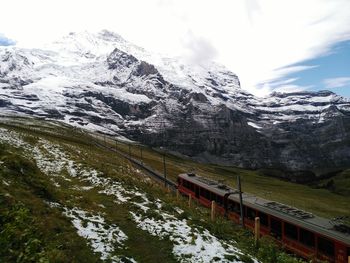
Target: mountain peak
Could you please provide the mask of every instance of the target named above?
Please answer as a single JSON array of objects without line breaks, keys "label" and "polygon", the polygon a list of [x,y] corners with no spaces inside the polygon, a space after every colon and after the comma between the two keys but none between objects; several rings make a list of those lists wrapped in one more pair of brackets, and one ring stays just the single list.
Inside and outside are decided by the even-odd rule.
[{"label": "mountain peak", "polygon": [[104,40],[114,42],[126,42],[125,39],[118,34],[112,31],[111,31],[104,29],[97,33],[98,37]]},{"label": "mountain peak", "polygon": [[62,39],[75,39],[78,41],[83,39],[87,39],[88,40],[93,41],[97,39],[105,41],[114,42],[126,42],[126,40],[121,36],[115,32],[105,29],[103,29],[103,30],[95,32],[86,31],[72,32],[62,37]]},{"label": "mountain peak", "polygon": [[[350,140],[350,100],[345,99],[329,91],[312,92],[278,93],[266,98],[258,98],[240,89],[238,77],[223,66],[213,62],[194,66],[181,57],[166,58],[158,54],[150,53],[125,40],[114,32],[104,30],[96,33],[84,32],[71,33],[44,49],[31,49],[11,48],[7,54],[5,49],[0,49],[0,105],[2,113],[18,113],[60,120],[69,124],[103,132],[118,133],[151,146],[159,146],[159,136],[167,136],[163,146],[187,155],[214,161],[252,168],[267,167],[281,167],[291,170],[303,170],[315,167],[337,167],[350,165],[350,149],[346,143]],[[338,150],[332,146],[335,141],[344,144],[346,148]],[[179,141],[186,141],[184,145],[177,147]],[[193,135],[203,130],[197,137]],[[160,123],[165,123],[164,128]]]},{"label": "mountain peak", "polygon": [[102,56],[106,56],[113,51],[115,47],[126,46],[130,45],[127,41],[123,39],[120,35],[111,31],[103,30],[96,33],[86,31],[78,32],[71,32],[50,44],[45,46],[44,49],[57,51],[57,53],[62,54],[68,53],[66,57],[71,57],[75,55],[82,57],[89,58],[93,58]]}]

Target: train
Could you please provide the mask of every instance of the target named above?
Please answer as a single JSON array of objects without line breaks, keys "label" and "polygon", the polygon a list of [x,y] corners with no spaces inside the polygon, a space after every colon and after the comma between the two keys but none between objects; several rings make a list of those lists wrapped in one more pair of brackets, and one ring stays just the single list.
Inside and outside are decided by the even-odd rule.
[{"label": "train", "polygon": [[[242,193],[243,217],[244,227],[253,230],[256,216],[260,218],[260,236],[268,235],[273,237],[279,245],[283,246],[287,250],[305,259],[317,261],[325,261],[333,263],[348,263],[350,258],[350,227],[338,220],[329,220],[291,206],[268,200],[246,193]],[[240,196],[238,190],[218,182],[199,176],[193,173],[178,174],[177,183],[177,187],[180,192],[185,195],[189,195],[203,205],[210,208],[212,201],[216,201],[216,211],[237,223],[240,223]]]}]

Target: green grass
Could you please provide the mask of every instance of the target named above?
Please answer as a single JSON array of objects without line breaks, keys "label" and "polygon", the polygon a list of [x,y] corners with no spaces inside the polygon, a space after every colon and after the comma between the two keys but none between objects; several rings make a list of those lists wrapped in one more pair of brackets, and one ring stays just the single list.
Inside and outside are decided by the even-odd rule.
[{"label": "green grass", "polygon": [[340,195],[346,196],[350,196],[350,171],[349,169],[337,173],[337,174],[327,179],[323,179],[313,184],[312,183],[312,187],[316,188],[329,190],[331,192]]},{"label": "green grass", "polygon": [[0,232],[1,252],[0,258],[2,262],[79,262],[87,256],[87,262],[97,262],[98,258],[90,250],[83,239],[76,234],[70,222],[58,212],[49,208],[44,201],[51,201],[55,200],[55,192],[45,177],[30,160],[24,158],[13,149],[1,145],[2,150],[0,158],[3,163],[0,170],[0,180],[6,180],[7,184],[0,184],[1,216]]},{"label": "green grass", "polygon": [[[313,213],[323,217],[330,218],[342,215],[350,216],[350,211],[349,207],[350,199],[350,169],[344,172],[334,178],[334,190],[289,182],[276,178],[268,177],[260,174],[257,171],[209,164],[204,164],[195,162],[187,158],[178,157],[170,154],[166,154],[166,162],[167,176],[175,182],[178,174],[186,172],[194,171],[199,175],[216,180],[221,180],[232,187],[236,186],[237,175],[241,176],[243,191],[267,199],[284,203]],[[150,166],[161,173],[163,173],[163,160],[162,153],[148,147],[136,145],[131,147],[131,157],[140,158],[140,147],[143,147],[143,161]],[[128,145],[118,142],[118,149],[123,151],[129,154]],[[107,139],[107,143],[111,145],[116,145],[113,141]]]},{"label": "green grass", "polygon": [[[78,207],[92,213],[102,213],[107,222],[117,224],[129,238],[125,243],[126,247],[117,249],[116,254],[132,257],[139,262],[176,262],[172,253],[173,243],[167,239],[160,239],[138,228],[132,220],[129,213],[134,208],[127,203],[116,204],[113,197],[99,193],[98,188],[82,191],[78,188],[89,185],[78,178],[69,177],[66,171],[54,180],[62,186],[56,188],[46,175],[39,170],[33,160],[19,149],[3,144],[0,148],[0,246],[0,262],[7,262],[96,262],[100,262],[99,256],[92,251],[85,239],[79,236],[68,218],[63,216],[59,208],[52,208],[47,205],[48,201],[59,203],[67,207]],[[152,201],[158,198],[167,204],[162,208],[170,213],[175,205],[185,211],[177,218],[187,219],[190,225],[207,229],[218,238],[225,240],[236,240],[238,246],[243,252],[257,257],[263,262],[299,262],[297,260],[284,253],[271,242],[267,241],[262,242],[259,248],[255,247],[252,234],[220,216],[216,222],[210,222],[210,211],[194,203],[193,208],[188,208],[186,199],[177,200],[173,194],[166,191],[162,186],[135,172],[133,166],[123,158],[109,151],[93,146],[89,137],[74,129],[37,120],[16,119],[18,121],[0,125],[20,133],[26,142],[35,145],[43,138],[61,146],[71,159],[87,167],[93,168],[103,173],[103,176],[122,183],[125,188],[140,188]],[[330,194],[328,190],[311,188],[261,176],[257,172],[240,169],[201,164],[167,154],[167,171],[170,178],[175,181],[178,173],[194,170],[203,176],[224,180],[234,186],[236,174],[242,175],[244,191],[263,194],[269,191],[276,192],[270,197],[281,201],[285,199],[290,202],[295,199],[282,191],[294,192],[300,198],[319,198],[321,193]],[[143,151],[144,161],[161,172],[163,167],[162,157],[157,151],[144,147]],[[134,145],[131,152],[136,158],[141,152]],[[338,204],[333,211],[345,210],[346,205]],[[119,144],[120,149],[128,153],[128,146]],[[251,262],[250,256],[240,258],[245,262]],[[324,209],[326,215],[330,214],[330,210]],[[146,214],[152,217],[152,209]],[[23,125],[24,120],[29,123]],[[335,198],[340,196],[332,194]]]},{"label": "green grass", "polygon": [[[139,229],[129,218],[129,207],[122,205],[117,205],[110,196],[98,194],[98,189],[92,189],[88,191],[78,191],[70,186],[84,186],[85,184],[76,178],[68,178],[72,181],[63,180],[68,176],[64,173],[62,178],[55,179],[62,186],[58,188],[53,187],[46,176],[40,172],[33,161],[24,157],[21,151],[6,145],[0,145],[0,158],[2,165],[0,171],[0,181],[5,180],[7,184],[0,184],[1,218],[0,242],[7,245],[2,247],[0,258],[1,262],[54,262],[100,262],[99,256],[93,253],[83,238],[77,235],[76,230],[68,219],[62,215],[59,209],[52,209],[45,203],[49,201],[61,203],[68,207],[79,207],[85,210],[104,213],[107,220],[117,224],[129,238],[126,243],[127,248],[118,251],[120,255],[133,258],[139,262],[176,262],[172,254],[172,242],[161,240]],[[41,132],[40,136],[65,147],[66,152],[70,152],[81,163],[85,163],[103,172],[105,177],[114,178],[119,181],[123,181],[125,186],[134,186],[135,179],[130,177],[129,171],[130,167],[125,161],[97,148],[91,148],[84,144],[79,144],[75,138],[71,141],[65,137],[50,136]],[[36,132],[28,131],[26,141],[35,143],[36,134],[31,140],[30,137]],[[36,242],[37,250],[33,250],[32,239]],[[18,218],[17,214],[24,215],[16,221],[12,219]],[[25,133],[24,129],[14,129]],[[117,168],[122,172],[116,173]],[[98,205],[104,205],[104,209]],[[8,229],[13,230],[10,234]],[[80,154],[74,149],[78,149]]]}]

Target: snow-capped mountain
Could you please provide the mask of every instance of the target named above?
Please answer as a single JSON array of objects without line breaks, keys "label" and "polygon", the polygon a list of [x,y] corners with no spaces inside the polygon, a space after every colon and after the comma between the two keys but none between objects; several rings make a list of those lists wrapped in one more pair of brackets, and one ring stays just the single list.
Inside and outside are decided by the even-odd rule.
[{"label": "snow-capped mountain", "polygon": [[162,146],[202,160],[253,168],[270,167],[296,171],[303,170],[345,167],[350,166],[350,100],[328,91],[289,93],[274,93],[266,98],[258,98],[241,89],[238,77],[224,67],[213,62],[205,65],[192,65],[182,58],[165,58],[157,54],[152,54],[128,42],[117,34],[107,31],[96,33],[72,33],[53,43],[37,49],[26,49],[14,47],[0,47],[0,113],[5,114],[24,114],[60,120],[67,123],[89,129],[118,134],[155,146]]}]

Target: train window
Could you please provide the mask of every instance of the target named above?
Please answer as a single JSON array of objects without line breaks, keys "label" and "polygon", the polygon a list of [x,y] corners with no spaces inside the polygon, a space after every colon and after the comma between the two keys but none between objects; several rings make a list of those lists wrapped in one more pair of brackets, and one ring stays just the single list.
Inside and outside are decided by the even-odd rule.
[{"label": "train window", "polygon": [[249,207],[247,207],[246,217],[251,220],[254,220],[256,216],[256,211],[253,209]]},{"label": "train window", "polygon": [[194,191],[194,184],[185,180],[183,180],[183,186],[188,189],[192,191]]},{"label": "train window", "polygon": [[207,197],[207,190],[203,188],[200,188],[200,196],[206,198],[207,199],[206,195]]},{"label": "train window", "polygon": [[188,190],[190,187],[190,183],[188,181],[184,181],[184,185]]},{"label": "train window", "polygon": [[279,219],[273,218],[271,216],[271,221],[270,219],[271,225],[271,231],[272,235],[278,238],[281,238],[282,234],[282,223]]},{"label": "train window", "polygon": [[222,206],[223,206],[223,197],[217,195],[217,203]]},{"label": "train window", "polygon": [[210,192],[208,190],[201,188],[201,197],[202,195],[205,199],[210,200]]},{"label": "train window", "polygon": [[334,252],[334,243],[331,241],[327,239],[322,237],[318,237],[318,251],[326,255],[331,256],[333,257],[335,253]]},{"label": "train window", "polygon": [[262,225],[267,227],[269,226],[268,221],[268,215],[262,212],[260,212],[259,211],[258,216],[260,219],[261,226]]},{"label": "train window", "polygon": [[216,199],[213,199],[213,193],[208,190],[208,200],[211,200],[212,201]]},{"label": "train window", "polygon": [[194,185],[195,187],[195,194],[196,198],[199,198],[200,194],[201,187],[200,187],[196,185]]},{"label": "train window", "polygon": [[298,230],[296,226],[288,223],[286,221],[284,224],[284,232],[285,236],[291,239],[298,240]]},{"label": "train window", "polygon": [[315,235],[311,232],[302,228],[300,228],[300,238],[299,238],[301,243],[309,247],[315,247]]},{"label": "train window", "polygon": [[238,213],[240,213],[240,208],[239,204],[231,200],[229,200],[228,209],[233,212]]},{"label": "train window", "polygon": [[211,192],[210,193],[210,200],[212,201],[216,201],[216,194],[215,194]]}]

